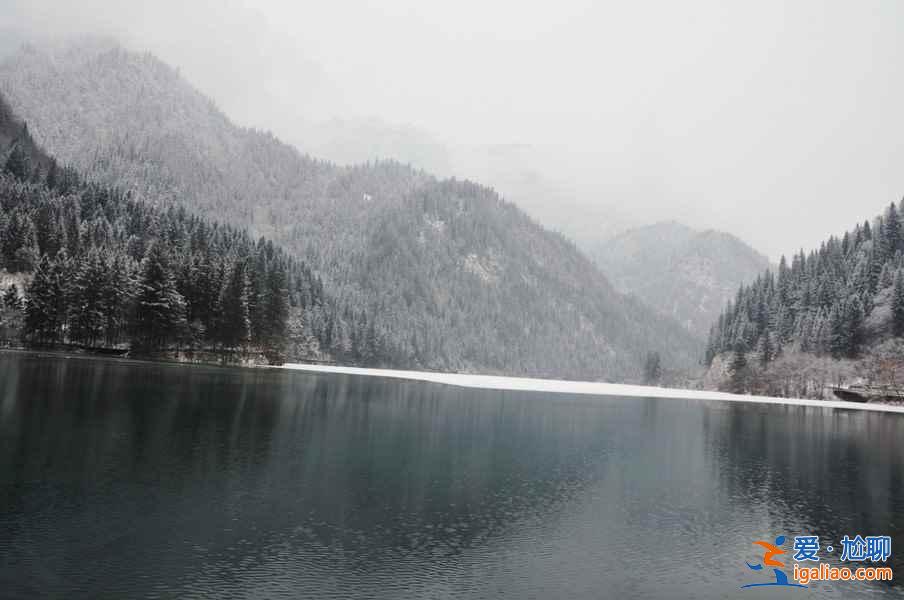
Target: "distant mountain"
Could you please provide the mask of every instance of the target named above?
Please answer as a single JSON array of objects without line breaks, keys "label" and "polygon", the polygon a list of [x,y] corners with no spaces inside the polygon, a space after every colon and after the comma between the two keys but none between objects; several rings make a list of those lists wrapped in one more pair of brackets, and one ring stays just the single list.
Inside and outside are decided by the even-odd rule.
[{"label": "distant mountain", "polygon": [[[36,139],[58,157],[101,182],[125,187],[137,198],[159,205],[178,204],[275,239],[313,267],[345,313],[377,315],[378,331],[393,364],[429,368],[604,379],[637,379],[645,353],[659,351],[667,368],[692,369],[702,347],[682,327],[618,293],[594,265],[563,237],[545,230],[489,189],[469,182],[442,180],[390,161],[344,168],[305,156],[268,133],[238,127],[172,69],[151,55],[129,52],[107,41],[87,41],[51,49],[26,48],[0,65],[0,88],[28,123]],[[341,357],[355,341],[343,313],[327,324],[326,349]]]},{"label": "distant mountain", "polygon": [[654,309],[676,319],[697,336],[705,336],[727,301],[732,298],[741,284],[751,282],[769,266],[768,259],[737,238],[727,233],[711,230],[699,231],[675,222],[664,222],[627,231],[596,247],[592,254],[603,271],[618,289],[637,296]]}]

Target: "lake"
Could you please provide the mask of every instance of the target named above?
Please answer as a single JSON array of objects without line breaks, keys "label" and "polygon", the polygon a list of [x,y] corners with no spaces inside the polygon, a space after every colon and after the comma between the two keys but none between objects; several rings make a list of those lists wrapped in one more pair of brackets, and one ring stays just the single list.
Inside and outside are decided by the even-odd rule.
[{"label": "lake", "polygon": [[[806,590],[783,588],[739,589],[746,583],[769,581],[769,576],[746,567],[763,558],[753,541],[811,533],[836,543],[844,534],[891,535],[893,552],[904,540],[904,420],[903,416],[807,407],[475,390],[370,377],[170,365],[0,353],[0,596],[7,598],[552,598],[719,598],[904,596],[899,583],[815,582]],[[904,555],[894,554],[889,564],[904,575]],[[838,552],[822,558],[838,566]]]}]

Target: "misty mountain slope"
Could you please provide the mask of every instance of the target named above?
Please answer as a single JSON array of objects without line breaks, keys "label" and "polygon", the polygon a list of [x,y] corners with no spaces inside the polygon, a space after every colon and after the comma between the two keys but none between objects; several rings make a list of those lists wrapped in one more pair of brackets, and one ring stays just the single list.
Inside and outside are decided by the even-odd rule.
[{"label": "misty mountain slope", "polygon": [[343,119],[335,118],[321,122],[303,122],[296,124],[298,130],[289,141],[305,152],[341,165],[359,164],[378,159],[391,158],[443,177],[462,174],[453,172],[452,149],[431,134],[414,126],[388,123],[375,117]]},{"label": "misty mountain slope", "polygon": [[677,222],[664,222],[627,231],[598,246],[594,256],[603,271],[621,291],[634,294],[655,309],[678,320],[697,335],[702,336],[716,319],[727,301],[732,298],[741,284],[751,282],[769,266],[768,259],[737,238],[727,233],[710,230],[700,232]]},{"label": "misty mountain slope", "polygon": [[[662,352],[667,366],[690,368],[698,358],[698,342],[671,319],[659,317],[617,293],[599,271],[566,240],[543,229],[487,188],[466,182],[444,181],[391,161],[343,168],[302,155],[270,134],[236,126],[169,67],[149,55],[128,52],[108,42],[92,41],[51,49],[27,48],[0,65],[0,88],[29,123],[35,138],[63,161],[70,162],[93,178],[125,187],[151,203],[176,203],[271,237],[313,266],[337,301],[353,310],[378,315],[381,333],[395,364],[433,368],[614,379],[637,376],[644,352]],[[328,341],[339,355],[352,343],[351,333],[338,325]]]},{"label": "misty mountain slope", "polygon": [[5,281],[0,306],[0,340],[13,343],[62,344],[144,352],[214,352],[216,357],[281,362],[288,353],[294,357],[318,357],[319,344],[313,327],[329,301],[310,269],[264,238],[254,240],[244,231],[212,222],[175,207],[164,209],[131,199],[126,192],[85,181],[72,167],[62,167],[39,147],[0,93],[0,280]]}]

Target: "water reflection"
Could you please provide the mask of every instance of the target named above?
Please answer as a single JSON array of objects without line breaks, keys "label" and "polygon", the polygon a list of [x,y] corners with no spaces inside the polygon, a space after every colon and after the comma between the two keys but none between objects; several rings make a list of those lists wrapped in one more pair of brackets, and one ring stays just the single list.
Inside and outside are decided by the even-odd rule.
[{"label": "water reflection", "polygon": [[[901,517],[904,513],[904,418],[873,413],[802,407],[769,407],[726,405],[721,411],[709,411],[705,432],[717,460],[724,493],[749,499],[750,505],[768,511],[777,533],[809,533],[820,536],[823,546],[832,542],[838,550],[833,554],[821,553],[833,564],[839,565],[840,540],[845,534],[888,535],[904,544]],[[904,555],[893,554],[889,565],[904,574]]]},{"label": "water reflection", "polygon": [[[467,390],[419,383],[360,378],[3,355],[0,361],[0,589],[12,597],[270,597],[465,598],[732,597],[744,581],[743,562],[753,538],[807,530],[827,536],[861,532],[897,535],[901,513],[901,419],[882,415],[680,401],[591,398]],[[846,589],[826,587],[821,592],[838,595],[895,589],[850,583]]]}]

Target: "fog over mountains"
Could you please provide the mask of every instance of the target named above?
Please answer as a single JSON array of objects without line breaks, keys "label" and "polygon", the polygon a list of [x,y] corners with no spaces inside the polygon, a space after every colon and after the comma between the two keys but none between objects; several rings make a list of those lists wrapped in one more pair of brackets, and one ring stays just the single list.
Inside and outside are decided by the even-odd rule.
[{"label": "fog over mountains", "polygon": [[[60,160],[96,180],[128,190],[139,200],[163,205],[176,204],[272,238],[311,266],[323,280],[328,293],[354,314],[379,315],[380,337],[391,347],[394,364],[433,368],[590,378],[637,378],[644,354],[660,351],[668,367],[690,369],[699,360],[701,345],[682,326],[616,291],[599,270],[568,240],[537,225],[519,209],[478,184],[445,179],[390,161],[343,168],[302,154],[273,135],[236,126],[175,70],[151,55],[127,51],[108,40],[91,40],[45,48],[29,46],[0,64],[0,89],[39,143]],[[353,332],[338,328],[327,343],[340,354],[352,343]]]},{"label": "fog over mountains", "polygon": [[626,293],[634,294],[662,313],[675,318],[696,335],[704,335],[716,320],[726,303],[733,298],[742,284],[750,283],[770,266],[768,259],[731,234],[711,230],[699,231],[675,222],[664,222],[627,231],[595,246],[591,254],[618,289]]},{"label": "fog over mountains", "polygon": [[[364,119],[332,119],[320,122],[296,120],[294,124],[295,133],[290,141],[305,152],[341,165],[353,165],[381,158],[392,158],[427,171],[437,176],[467,178],[490,186],[546,227],[566,235],[586,251],[593,252],[601,239],[611,237],[630,227],[644,224],[644,218],[620,207],[616,199],[582,189],[575,178],[563,178],[554,167],[561,159],[547,148],[527,143],[470,144],[450,143],[424,130],[371,117]],[[586,202],[589,196],[595,196],[596,202]]]}]

